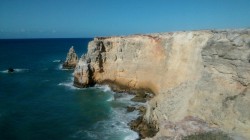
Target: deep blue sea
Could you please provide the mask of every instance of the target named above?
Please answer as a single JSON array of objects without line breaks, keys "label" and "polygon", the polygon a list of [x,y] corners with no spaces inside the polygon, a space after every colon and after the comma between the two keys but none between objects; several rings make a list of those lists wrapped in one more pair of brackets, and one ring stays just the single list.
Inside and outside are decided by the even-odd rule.
[{"label": "deep blue sea", "polygon": [[[96,86],[91,88],[83,89],[76,88],[72,86],[73,82],[73,70],[66,70],[62,69],[60,60],[64,61],[69,48],[73,45],[79,57],[87,51],[87,43],[93,39],[25,39],[23,40],[0,40],[0,140],[131,140],[135,139],[139,136],[130,129],[127,123],[137,117],[138,112],[126,113],[126,106],[136,106],[136,103],[129,101],[133,97],[125,93],[120,94],[112,92],[108,86]],[[7,69],[12,66],[16,71],[8,74]]]}]

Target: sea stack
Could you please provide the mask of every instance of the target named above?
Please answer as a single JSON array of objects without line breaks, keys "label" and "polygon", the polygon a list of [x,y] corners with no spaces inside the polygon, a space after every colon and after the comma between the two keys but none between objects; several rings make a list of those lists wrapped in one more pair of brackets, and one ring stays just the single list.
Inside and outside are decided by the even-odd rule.
[{"label": "sea stack", "polygon": [[78,58],[77,53],[76,55],[73,45],[69,50],[68,54],[67,55],[66,60],[63,64],[63,68],[66,69],[74,69],[76,65],[78,62]]},{"label": "sea stack", "polygon": [[8,68],[8,73],[13,73],[15,71],[14,68],[10,68],[12,67]]},{"label": "sea stack", "polygon": [[[147,103],[146,112],[141,120],[148,123],[154,129],[159,132],[151,139],[181,139],[188,136],[203,133],[211,134],[209,132],[220,131],[234,137],[239,137],[243,139],[250,139],[250,44],[250,29],[241,29],[239,30],[217,30],[187,31],[124,36],[104,37],[98,37],[89,43],[88,48],[88,52],[78,61],[74,74],[74,85],[80,87],[85,87],[90,86],[94,83],[115,85],[121,89],[134,90],[145,90],[156,95]],[[134,129],[138,130],[143,129],[140,125],[136,125]]]}]

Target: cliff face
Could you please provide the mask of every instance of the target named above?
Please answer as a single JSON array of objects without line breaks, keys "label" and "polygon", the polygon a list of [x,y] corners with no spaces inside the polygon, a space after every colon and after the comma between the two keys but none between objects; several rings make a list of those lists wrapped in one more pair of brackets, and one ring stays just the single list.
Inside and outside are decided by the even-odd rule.
[{"label": "cliff face", "polygon": [[67,69],[71,69],[75,68],[75,67],[78,62],[78,58],[77,54],[76,54],[73,46],[70,48],[65,61],[63,64],[63,68]]},{"label": "cliff face", "polygon": [[[84,87],[98,83],[103,83],[116,84],[123,88],[132,89],[142,89],[149,92],[153,92],[156,96],[148,102],[147,113],[143,118],[149,122],[157,121],[159,131],[154,139],[166,137],[183,136],[198,132],[208,131],[212,129],[220,129],[228,133],[241,136],[250,139],[250,35],[250,30],[204,31],[198,31],[167,33],[144,35],[135,35],[123,37],[95,38],[88,46],[88,53],[81,58],[75,69],[74,76],[74,84],[80,87]],[[207,126],[196,128],[202,124]],[[189,125],[192,123],[197,123],[197,125]],[[172,127],[177,125],[179,129]]]}]

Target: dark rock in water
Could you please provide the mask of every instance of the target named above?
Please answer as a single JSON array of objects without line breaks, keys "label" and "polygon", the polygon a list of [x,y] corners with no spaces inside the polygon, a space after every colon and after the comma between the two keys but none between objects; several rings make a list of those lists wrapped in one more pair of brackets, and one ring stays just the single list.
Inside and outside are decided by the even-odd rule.
[{"label": "dark rock in water", "polygon": [[144,115],[146,112],[146,108],[142,106],[141,106],[138,108],[137,109],[140,113],[140,114]]},{"label": "dark rock in water", "polygon": [[76,65],[75,64],[71,64],[67,62],[64,62],[63,64],[63,68],[66,69],[74,69]]},{"label": "dark rock in water", "polygon": [[131,99],[131,101],[137,102],[141,102],[145,103],[146,101],[146,99],[142,97],[137,97],[137,96]]},{"label": "dark rock in water", "polygon": [[134,107],[127,106],[127,112],[132,112],[137,108]]},{"label": "dark rock in water", "polygon": [[8,68],[8,72],[11,73],[13,73],[15,70],[12,68]]},{"label": "dark rock in water", "polygon": [[156,124],[155,122],[149,123],[148,123],[144,120],[142,116],[139,116],[137,119],[130,122],[129,125],[131,129],[139,133],[140,138],[152,137],[155,136],[155,135],[158,131],[157,127],[156,129]]},{"label": "dark rock in water", "polygon": [[140,102],[146,102],[147,100],[146,96],[147,98],[147,96],[145,92],[137,92],[135,97],[131,99],[131,101]]},{"label": "dark rock in water", "polygon": [[141,106],[138,108],[135,109],[138,110],[140,112],[140,116],[136,119],[131,121],[128,125],[129,125],[131,129],[139,133],[140,139],[146,138],[147,137],[151,137],[155,136],[159,129],[158,129],[156,121],[148,122],[142,117],[144,116],[146,112],[146,108],[143,106]]}]

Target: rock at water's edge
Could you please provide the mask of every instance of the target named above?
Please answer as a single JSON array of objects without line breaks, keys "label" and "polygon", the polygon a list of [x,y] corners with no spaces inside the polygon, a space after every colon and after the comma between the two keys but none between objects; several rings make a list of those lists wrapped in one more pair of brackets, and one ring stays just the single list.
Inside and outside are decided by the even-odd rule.
[{"label": "rock at water's edge", "polygon": [[[159,128],[159,132],[152,138],[155,139],[166,137],[184,136],[200,132],[195,127],[199,127],[197,121],[189,120],[185,123],[181,123],[186,117],[190,118],[194,117],[198,120],[203,120],[207,126],[206,128],[217,128],[229,134],[236,134],[250,139],[250,113],[249,109],[250,103],[250,29],[244,29],[240,30],[221,30],[217,31],[211,30],[152,34],[124,36],[104,37],[96,38],[88,44],[88,53],[84,55],[77,65],[74,73],[75,85],[82,87],[89,86],[94,83],[104,83],[108,81],[130,89],[145,89],[157,95],[148,102],[146,112],[142,119],[146,123],[141,126],[146,126],[146,124],[154,124]],[[169,125],[172,126],[184,126],[179,131],[172,132],[171,127],[165,127]],[[184,129],[190,121],[195,124],[193,128]],[[135,100],[142,101],[142,95],[138,95]]]},{"label": "rock at water's edge", "polygon": [[73,45],[69,50],[68,54],[67,55],[66,60],[63,64],[63,68],[66,69],[74,69],[76,65],[78,62],[78,58],[77,53],[76,55]]},{"label": "rock at water's edge", "polygon": [[13,73],[15,71],[14,68],[8,68],[8,73]]},{"label": "rock at water's edge", "polygon": [[127,112],[133,112],[136,108],[132,106],[131,108],[131,106],[127,106]]}]

